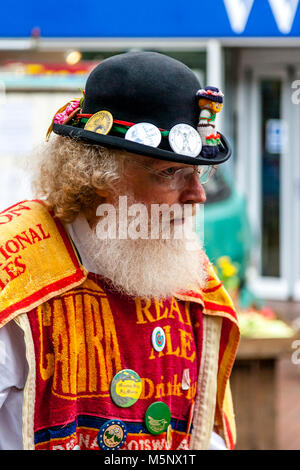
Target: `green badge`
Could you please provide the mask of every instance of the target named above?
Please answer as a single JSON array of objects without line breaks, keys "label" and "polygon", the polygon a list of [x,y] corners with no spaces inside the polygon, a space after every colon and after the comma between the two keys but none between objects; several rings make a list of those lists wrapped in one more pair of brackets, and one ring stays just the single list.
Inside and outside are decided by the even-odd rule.
[{"label": "green badge", "polygon": [[141,380],[139,376],[135,371],[128,369],[124,369],[116,374],[112,380],[110,389],[111,397],[115,404],[119,406],[124,408],[132,406],[139,398],[142,390],[142,385]]},{"label": "green badge", "polygon": [[148,430],[151,434],[157,435],[162,433],[167,430],[170,423],[171,418],[171,414],[170,409],[165,403],[161,402],[153,402],[148,408],[146,412],[145,419],[145,423]]}]

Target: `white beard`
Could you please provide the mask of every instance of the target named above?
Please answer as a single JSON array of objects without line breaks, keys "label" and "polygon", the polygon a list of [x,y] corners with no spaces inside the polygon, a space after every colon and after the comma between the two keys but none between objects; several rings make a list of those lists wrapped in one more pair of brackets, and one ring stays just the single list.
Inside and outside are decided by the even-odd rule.
[{"label": "white beard", "polygon": [[157,299],[171,297],[176,293],[189,290],[194,287],[201,287],[205,285],[207,275],[204,265],[204,253],[193,229],[189,224],[189,230],[185,230],[182,239],[118,239],[120,238],[100,240],[97,235],[97,225],[102,222],[99,221],[91,234],[89,246],[86,246],[90,257],[99,274],[108,279],[115,290],[133,297],[153,298]]}]

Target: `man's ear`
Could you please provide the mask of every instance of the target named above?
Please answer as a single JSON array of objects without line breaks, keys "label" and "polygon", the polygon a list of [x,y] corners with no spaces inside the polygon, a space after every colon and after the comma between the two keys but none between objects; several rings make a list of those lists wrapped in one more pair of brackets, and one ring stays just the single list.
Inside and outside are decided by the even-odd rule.
[{"label": "man's ear", "polygon": [[104,204],[110,201],[109,197],[111,194],[108,190],[100,189],[95,189],[95,196],[93,201],[89,206],[85,208],[84,212],[87,220],[92,229],[97,221],[96,213],[97,209],[97,208],[100,204]]}]

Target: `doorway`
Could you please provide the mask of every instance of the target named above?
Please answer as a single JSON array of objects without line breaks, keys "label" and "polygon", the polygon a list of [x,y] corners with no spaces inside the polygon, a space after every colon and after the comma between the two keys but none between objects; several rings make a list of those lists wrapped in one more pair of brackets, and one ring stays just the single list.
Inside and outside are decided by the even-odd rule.
[{"label": "doorway", "polygon": [[238,92],[238,136],[237,159],[237,178],[241,190],[246,194],[253,239],[252,259],[250,273],[250,284],[253,291],[263,298],[279,300],[300,300],[300,138],[300,90],[299,92],[299,104],[292,100],[294,90],[292,86],[298,74],[300,79],[300,67],[298,73],[295,64],[298,59],[296,51],[291,51],[288,54],[283,50],[272,50],[246,51],[241,55]]}]

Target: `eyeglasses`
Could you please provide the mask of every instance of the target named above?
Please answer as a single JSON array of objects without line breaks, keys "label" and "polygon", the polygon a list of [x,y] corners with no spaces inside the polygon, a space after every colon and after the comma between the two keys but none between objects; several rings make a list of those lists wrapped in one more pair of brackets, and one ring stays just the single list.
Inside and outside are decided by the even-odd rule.
[{"label": "eyeglasses", "polygon": [[174,167],[169,167],[163,170],[159,171],[153,169],[141,163],[136,161],[132,161],[132,163],[137,165],[148,170],[148,172],[155,176],[162,183],[169,187],[169,189],[174,190],[179,190],[183,188],[192,175],[197,173],[200,179],[202,185],[206,184],[210,178],[214,175],[217,169],[217,165],[209,165],[189,166],[177,169]]}]

